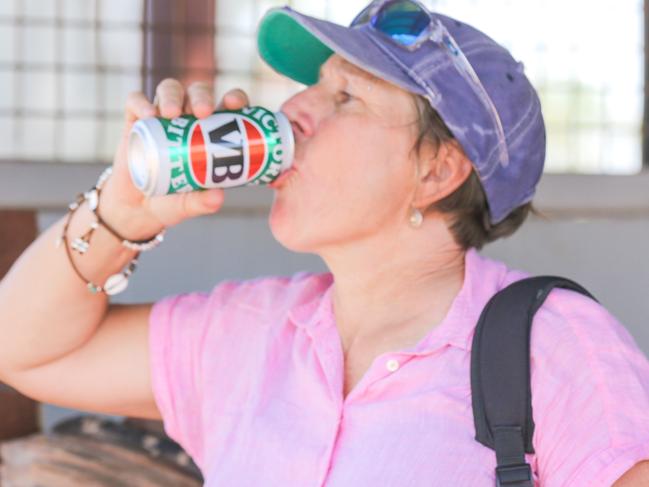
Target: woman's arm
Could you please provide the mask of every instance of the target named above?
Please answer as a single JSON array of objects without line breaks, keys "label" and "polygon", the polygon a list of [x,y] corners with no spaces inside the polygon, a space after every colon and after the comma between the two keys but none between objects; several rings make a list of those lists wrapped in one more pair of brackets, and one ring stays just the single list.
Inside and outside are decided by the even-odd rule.
[{"label": "woman's arm", "polygon": [[110,305],[105,315],[88,340],[78,347],[59,358],[39,366],[9,371],[3,379],[22,393],[39,401],[66,407],[103,413],[155,419],[161,419],[154,399],[150,378],[148,336],[150,304],[124,306]]},{"label": "woman's arm", "polygon": [[[82,280],[73,272],[63,247],[54,245],[63,228],[62,218],[44,232],[20,257],[0,283],[0,380],[37,399],[61,405],[110,413],[157,417],[149,382],[147,333],[150,305],[110,306],[106,294],[91,294]],[[101,216],[128,239],[137,240],[149,238],[165,227],[169,227],[189,218],[218,211],[223,201],[223,191],[216,190],[146,198],[131,184],[126,157],[127,134],[135,120],[156,114],[155,108],[140,92],[130,96],[127,103],[125,128],[113,165],[113,173],[103,189],[100,205]],[[88,280],[102,285],[111,274],[119,272],[135,254],[123,246],[101,226],[93,234],[89,249],[83,256],[73,255],[77,267]],[[183,87],[176,80],[165,80],[158,86],[159,114],[167,119],[180,115],[185,99]],[[205,85],[194,85],[189,89],[187,106],[199,117],[208,116],[214,108],[210,89]],[[73,214],[68,234],[70,240],[86,232],[94,217],[85,203]],[[247,97],[238,90],[225,96],[225,106],[231,110],[247,104]]]},{"label": "woman's arm", "polygon": [[638,463],[628,471],[614,483],[612,487],[649,487],[649,459]]}]

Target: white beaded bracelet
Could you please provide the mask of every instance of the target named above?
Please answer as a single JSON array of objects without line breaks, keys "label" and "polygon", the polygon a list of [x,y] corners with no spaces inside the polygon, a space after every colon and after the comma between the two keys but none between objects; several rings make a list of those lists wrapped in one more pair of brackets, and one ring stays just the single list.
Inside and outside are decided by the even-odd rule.
[{"label": "white beaded bracelet", "polygon": [[163,230],[152,238],[147,240],[131,241],[123,237],[102,219],[98,211],[100,193],[103,186],[112,173],[112,167],[108,167],[100,176],[95,186],[88,192],[84,194],[84,198],[89,201],[89,207],[97,219],[97,223],[102,225],[114,236],[121,241],[123,246],[129,249],[141,252],[150,250],[158,246],[164,239],[165,230]]}]

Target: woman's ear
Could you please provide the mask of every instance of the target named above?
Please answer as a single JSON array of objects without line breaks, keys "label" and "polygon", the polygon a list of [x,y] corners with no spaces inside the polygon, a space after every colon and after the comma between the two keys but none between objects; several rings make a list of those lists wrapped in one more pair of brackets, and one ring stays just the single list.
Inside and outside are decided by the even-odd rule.
[{"label": "woman's ear", "polygon": [[418,160],[414,162],[418,164],[417,179],[417,188],[411,205],[416,208],[426,208],[432,204],[443,199],[452,193],[464,183],[473,169],[472,164],[457,141],[453,139],[441,144],[437,152],[431,142],[423,141]]}]

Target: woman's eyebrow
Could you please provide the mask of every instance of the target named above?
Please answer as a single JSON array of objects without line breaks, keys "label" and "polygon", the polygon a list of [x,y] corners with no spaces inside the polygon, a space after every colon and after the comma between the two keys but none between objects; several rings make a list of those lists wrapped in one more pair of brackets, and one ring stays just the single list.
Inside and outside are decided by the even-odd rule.
[{"label": "woman's eyebrow", "polygon": [[[373,83],[377,82],[373,76],[358,69],[343,64],[340,68],[341,74],[346,75],[350,78],[355,81],[363,81]],[[325,73],[324,66],[325,68],[325,64],[321,64],[319,71],[319,79],[323,78]]]}]

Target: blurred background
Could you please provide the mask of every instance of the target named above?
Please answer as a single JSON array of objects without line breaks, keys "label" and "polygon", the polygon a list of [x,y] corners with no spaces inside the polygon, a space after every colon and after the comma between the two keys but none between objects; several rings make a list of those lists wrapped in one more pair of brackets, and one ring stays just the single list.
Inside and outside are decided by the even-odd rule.
[{"label": "blurred background", "polygon": [[[64,163],[110,161],[121,124],[122,107],[127,93],[147,87],[147,80],[161,73],[174,73],[185,79],[212,79],[219,94],[234,86],[246,89],[256,103],[275,107],[300,86],[277,75],[264,65],[256,52],[254,34],[258,20],[267,9],[285,2],[264,0],[217,0],[188,2],[129,0],[3,0],[0,4],[0,156],[4,159]],[[524,62],[527,74],[540,93],[549,134],[547,172],[556,173],[635,174],[642,169],[641,143],[643,115],[644,57],[643,0],[602,1],[516,0],[427,0],[428,6],[479,27]],[[295,0],[287,3],[296,9],[346,25],[367,2],[363,0]]]},{"label": "blurred background", "polygon": [[[259,0],[4,0],[0,2],[0,278],[31,240],[65,213],[66,205],[81,191],[90,188],[113,154],[121,128],[126,94],[139,89],[150,95],[158,81],[171,75],[188,83],[196,79],[213,82],[218,97],[235,86],[247,90],[253,103],[275,108],[301,86],[272,72],[257,55],[254,36],[258,20],[268,8],[288,2]],[[535,202],[547,218],[531,217],[514,236],[488,246],[482,253],[529,272],[565,275],[582,283],[626,326],[644,352],[649,354],[649,157],[646,143],[646,0],[591,1],[583,0],[427,0],[427,6],[474,25],[508,48],[525,65],[527,74],[539,92],[548,129],[547,165]],[[290,274],[299,270],[323,271],[324,267],[316,256],[290,253],[273,240],[266,222],[272,192],[262,188],[228,190],[225,207],[218,215],[186,222],[171,230],[163,246],[144,255],[127,291],[113,299],[117,302],[153,301],[170,294],[210,288],[223,279],[242,279],[271,274]],[[295,0],[287,3],[302,12],[347,25],[365,4],[365,0]],[[35,406],[45,428],[71,411]],[[43,268],[43,278],[57,279]]]}]

